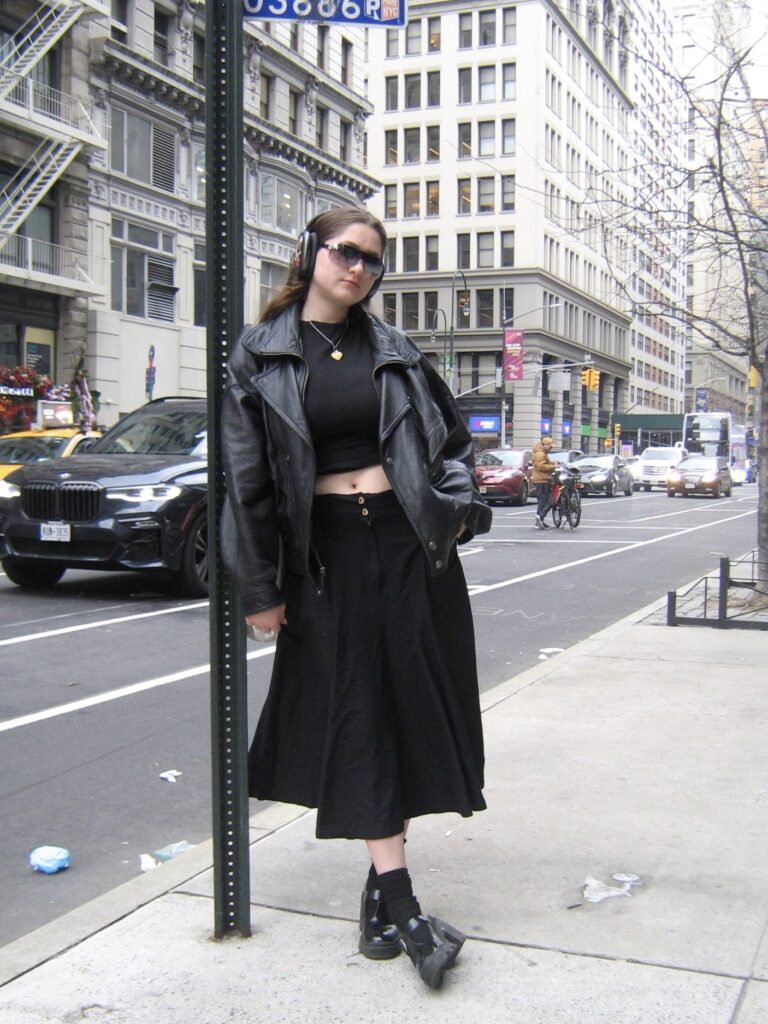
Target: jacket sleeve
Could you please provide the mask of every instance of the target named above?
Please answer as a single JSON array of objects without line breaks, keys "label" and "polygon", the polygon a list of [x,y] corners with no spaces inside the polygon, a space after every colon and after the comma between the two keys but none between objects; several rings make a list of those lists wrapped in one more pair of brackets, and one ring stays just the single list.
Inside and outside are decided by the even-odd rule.
[{"label": "jacket sleeve", "polygon": [[420,364],[425,375],[431,394],[441,410],[447,432],[447,436],[443,451],[447,471],[463,471],[471,479],[473,495],[470,509],[464,522],[464,529],[458,542],[464,543],[472,539],[475,535],[490,532],[492,520],[492,512],[489,506],[481,499],[474,471],[474,455],[471,435],[459,412],[454,396],[443,379],[428,359],[422,355]]},{"label": "jacket sleeve", "polygon": [[245,391],[230,368],[230,380],[223,399],[221,428],[222,450],[227,491],[221,521],[221,546],[223,562],[235,581],[246,615],[277,606],[285,600],[278,585],[280,542],[276,512],[274,484],[267,451],[266,432],[262,408],[258,398]]}]

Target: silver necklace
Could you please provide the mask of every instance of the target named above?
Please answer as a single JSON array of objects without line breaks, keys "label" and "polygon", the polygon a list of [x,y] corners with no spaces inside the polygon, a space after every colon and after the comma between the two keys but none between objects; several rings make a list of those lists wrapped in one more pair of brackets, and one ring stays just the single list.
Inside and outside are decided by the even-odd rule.
[{"label": "silver necklace", "polygon": [[339,347],[346,334],[348,326],[348,319],[346,319],[339,338],[335,342],[319,329],[315,323],[310,320],[307,321],[314,330],[318,334],[331,346],[331,358],[336,361],[340,361],[343,357],[343,353]]}]

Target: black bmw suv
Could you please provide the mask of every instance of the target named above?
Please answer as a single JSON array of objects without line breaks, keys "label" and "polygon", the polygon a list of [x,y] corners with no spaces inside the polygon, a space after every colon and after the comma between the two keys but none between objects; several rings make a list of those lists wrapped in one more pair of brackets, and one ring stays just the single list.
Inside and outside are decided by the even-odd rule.
[{"label": "black bmw suv", "polygon": [[207,500],[207,409],[205,399],[172,397],[155,400],[129,414],[84,452],[61,461],[53,459],[25,466],[0,481],[0,558],[9,580],[22,587],[43,588],[56,584],[67,568],[146,571],[171,577],[175,591],[191,596],[205,596],[208,591]]}]

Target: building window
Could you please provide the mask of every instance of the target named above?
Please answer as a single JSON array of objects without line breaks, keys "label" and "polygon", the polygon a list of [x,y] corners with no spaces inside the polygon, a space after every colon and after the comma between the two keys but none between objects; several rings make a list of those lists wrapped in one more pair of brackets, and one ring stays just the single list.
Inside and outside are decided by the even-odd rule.
[{"label": "building window", "polygon": [[507,63],[502,65],[503,87],[503,99],[508,100],[516,100],[516,63]]},{"label": "building window", "polygon": [[328,26],[320,24],[317,29],[316,67],[321,70],[327,70],[328,44],[329,31]]},{"label": "building window", "polygon": [[425,271],[437,271],[439,268],[439,238],[436,234],[432,236],[427,236],[425,240],[426,256],[426,262]]},{"label": "building window", "polygon": [[431,71],[427,73],[427,106],[432,107],[440,106],[441,87],[440,71]]},{"label": "building window", "polygon": [[385,218],[390,219],[397,218],[398,213],[397,208],[397,186],[393,184],[391,185],[385,185],[384,192],[384,196]]},{"label": "building window", "polygon": [[385,293],[383,296],[383,318],[386,324],[395,325],[397,321],[397,297],[396,293]]},{"label": "building window", "polygon": [[385,165],[396,165],[398,162],[398,133],[396,129],[385,130]]},{"label": "building window", "polygon": [[421,19],[408,20],[405,39],[405,51],[406,55],[416,55],[422,53],[422,24]]},{"label": "building window", "polygon": [[[435,334],[437,325],[436,316],[438,308],[438,293],[434,291],[426,291],[424,297],[425,327],[431,330]],[[435,340],[433,335],[432,341]]]},{"label": "building window", "polygon": [[206,195],[205,191],[206,179],[206,165],[205,148],[203,144],[197,143],[193,143],[191,153],[191,171],[190,194],[192,199],[199,202],[205,202]]},{"label": "building window", "polygon": [[197,84],[203,86],[205,83],[205,35],[194,31],[193,36],[193,81]]},{"label": "building window", "polygon": [[472,48],[472,13],[462,13],[459,17],[459,49],[465,49]]},{"label": "building window", "polygon": [[111,0],[111,22],[110,35],[112,40],[122,44],[127,45],[128,39],[128,0]]},{"label": "building window", "polygon": [[260,83],[259,96],[259,112],[262,119],[269,121],[272,107],[273,89],[273,78],[265,73],[261,73],[259,79]]},{"label": "building window", "polygon": [[386,56],[389,58],[395,58],[399,56],[399,43],[400,33],[398,29],[386,29]]},{"label": "building window", "polygon": [[440,127],[436,126],[427,126],[426,131],[426,136],[427,154],[426,158],[428,162],[437,161],[440,159]]},{"label": "building window", "polygon": [[488,11],[481,11],[479,14],[479,46],[493,46],[496,42],[496,9]]},{"label": "building window", "polygon": [[457,236],[457,269],[468,269],[470,265],[470,233],[459,233]]},{"label": "building window", "polygon": [[299,93],[293,90],[289,90],[288,105],[288,124],[289,132],[294,135],[298,135],[298,121],[299,111],[301,107],[301,98]]},{"label": "building window", "polygon": [[207,288],[206,255],[206,243],[195,241],[194,246],[193,281],[194,297],[194,307],[193,316],[195,326],[203,327],[207,326],[206,300]]},{"label": "building window", "polygon": [[393,111],[398,109],[398,76],[387,76],[385,80],[385,111]]},{"label": "building window", "polygon": [[494,326],[494,294],[492,289],[478,289],[475,293],[476,317],[475,327],[479,328],[486,328]]},{"label": "building window", "polygon": [[347,86],[351,85],[352,73],[352,59],[353,45],[351,41],[342,38],[341,45],[341,82]]},{"label": "building window", "polygon": [[351,160],[352,148],[352,138],[353,126],[351,122],[340,119],[339,157],[342,162],[346,163]]},{"label": "building window", "polygon": [[404,75],[405,109],[415,109],[421,106],[421,74]]},{"label": "building window", "polygon": [[495,156],[495,121],[478,122],[478,155],[482,157]]},{"label": "building window", "polygon": [[397,272],[397,239],[393,238],[388,238],[385,256],[386,271],[389,273],[393,273]]},{"label": "building window", "polygon": [[440,202],[439,181],[428,181],[426,184],[426,216],[430,217],[438,216],[440,211]]},{"label": "building window", "polygon": [[463,178],[457,180],[457,213],[460,215],[466,215],[471,213],[471,178]]},{"label": "building window", "polygon": [[472,103],[472,68],[460,68],[458,72],[458,103]]},{"label": "building window", "polygon": [[420,215],[420,187],[419,183],[405,183],[403,186],[404,218],[418,218]]},{"label": "building window", "polygon": [[514,231],[501,231],[501,265],[504,267],[514,267],[514,249],[515,235]]},{"label": "building window", "polygon": [[155,6],[154,15],[154,59],[164,67],[168,67],[170,20],[169,16]]},{"label": "building window", "polygon": [[495,209],[494,195],[495,189],[495,179],[491,177],[478,178],[477,184],[478,188],[477,201],[477,213],[493,213]]},{"label": "building window", "polygon": [[502,119],[502,151],[503,155],[512,156],[516,154],[516,119]]},{"label": "building window", "polygon": [[472,154],[471,141],[471,123],[467,122],[458,124],[458,159],[465,159],[471,158]]},{"label": "building window", "polygon": [[262,226],[277,229],[289,235],[298,235],[300,229],[299,224],[301,217],[301,196],[298,188],[287,180],[270,174],[262,174],[260,178],[258,220]]},{"label": "building window", "polygon": [[404,292],[402,295],[402,326],[405,331],[419,329],[419,292]]},{"label": "building window", "polygon": [[478,268],[490,268],[495,265],[494,256],[494,232],[478,232],[477,237],[477,264]]},{"label": "building window", "polygon": [[514,320],[514,288],[503,287],[501,290],[502,323],[505,324]]},{"label": "building window", "polygon": [[175,315],[175,275],[174,240],[172,235],[118,219],[112,219],[112,242],[111,308],[130,316],[173,322]]},{"label": "building window", "polygon": [[502,40],[505,45],[515,44],[517,41],[516,36],[517,20],[516,16],[517,12],[516,7],[503,8],[502,16],[503,26],[503,36]]},{"label": "building window", "polygon": [[114,171],[170,192],[175,191],[175,136],[167,128],[142,117],[112,108],[112,128],[110,146],[110,167]]},{"label": "building window", "polygon": [[495,101],[496,97],[495,83],[496,71],[495,64],[488,66],[483,66],[478,68],[478,78],[479,100],[483,102]]},{"label": "building window", "polygon": [[301,29],[301,25],[295,21],[290,23],[290,48],[295,53],[300,53]]},{"label": "building window", "polygon": [[441,48],[441,21],[440,17],[430,17],[427,22],[428,28],[428,52],[438,52]]},{"label": "building window", "polygon": [[315,143],[318,149],[325,150],[327,144],[328,132],[328,109],[318,105],[316,109],[316,118]]},{"label": "building window", "polygon": [[403,237],[403,272],[419,272],[419,237],[415,236]]},{"label": "building window", "polygon": [[403,130],[404,153],[404,163],[416,163],[420,162],[420,137],[421,129],[417,127],[415,128],[407,128]]},{"label": "building window", "polygon": [[503,175],[501,179],[501,210],[507,212],[515,210],[515,175]]}]

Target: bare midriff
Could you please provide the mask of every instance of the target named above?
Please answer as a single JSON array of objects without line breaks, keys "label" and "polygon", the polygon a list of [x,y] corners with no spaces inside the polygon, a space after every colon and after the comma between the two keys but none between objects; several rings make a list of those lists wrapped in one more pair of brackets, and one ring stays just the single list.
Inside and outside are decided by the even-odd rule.
[{"label": "bare midriff", "polygon": [[343,472],[326,474],[317,478],[313,493],[322,495],[333,494],[376,493],[390,490],[391,486],[383,469],[380,465],[373,465],[362,468]]}]

